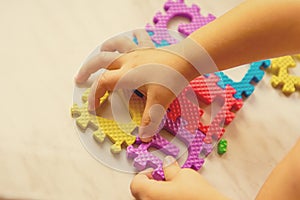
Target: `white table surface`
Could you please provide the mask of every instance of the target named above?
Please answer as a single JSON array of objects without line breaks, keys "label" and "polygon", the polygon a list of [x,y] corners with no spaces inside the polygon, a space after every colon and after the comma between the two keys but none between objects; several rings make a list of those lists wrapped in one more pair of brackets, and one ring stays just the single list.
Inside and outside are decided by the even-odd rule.
[{"label": "white table surface", "polygon": [[[95,46],[114,34],[140,27],[151,21],[155,13],[163,8],[164,1],[160,0],[143,1],[139,0],[106,1],[100,0],[66,0],[62,1],[54,0],[1,0],[0,5],[0,56],[1,60],[0,75],[0,83],[2,90],[0,109],[0,197],[7,198],[36,199],[132,199],[128,188],[133,175],[115,171],[101,164],[91,157],[81,144],[73,126],[73,121],[70,115],[70,108],[72,104],[73,78],[81,62]],[[288,98],[270,86],[268,74],[256,88],[255,92],[245,103],[243,109],[239,111],[233,123],[228,126],[224,137],[228,140],[228,152],[221,157],[214,152],[208,157],[204,166],[200,171],[212,184],[225,194],[234,199],[253,199],[267,176],[275,165],[288,151],[299,136],[299,91]],[[200,0],[187,3],[196,2],[203,10],[218,16],[238,4],[239,0]],[[231,70],[230,74],[238,80],[245,68]]]}]

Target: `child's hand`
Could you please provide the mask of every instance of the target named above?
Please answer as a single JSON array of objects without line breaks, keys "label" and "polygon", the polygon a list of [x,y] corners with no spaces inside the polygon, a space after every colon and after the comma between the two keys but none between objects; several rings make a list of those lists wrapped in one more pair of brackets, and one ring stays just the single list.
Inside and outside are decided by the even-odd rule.
[{"label": "child's hand", "polygon": [[163,117],[166,110],[177,94],[187,85],[189,81],[196,77],[198,74],[191,64],[181,57],[168,51],[155,48],[147,32],[143,30],[139,30],[134,33],[139,43],[139,47],[127,37],[119,37],[109,40],[102,45],[101,52],[83,65],[75,79],[77,83],[82,83],[86,81],[91,74],[102,68],[107,69],[92,86],[89,98],[89,109],[94,110],[99,106],[100,98],[104,95],[106,91],[111,91],[122,88],[131,89],[137,89],[143,93],[147,97],[146,106],[143,115],[141,125],[139,130],[139,134],[143,141],[149,141],[157,129]]},{"label": "child's hand", "polygon": [[190,200],[195,200],[199,199],[204,200],[228,200],[228,198],[219,193],[216,189],[211,186],[200,174],[195,171],[191,169],[181,169],[173,157],[168,156],[164,161],[164,172],[166,181],[157,181],[153,180],[151,176],[151,172],[143,172],[136,175],[132,181],[130,189],[134,197],[139,200],[154,200],[158,199],[163,200],[183,200],[181,199]]}]

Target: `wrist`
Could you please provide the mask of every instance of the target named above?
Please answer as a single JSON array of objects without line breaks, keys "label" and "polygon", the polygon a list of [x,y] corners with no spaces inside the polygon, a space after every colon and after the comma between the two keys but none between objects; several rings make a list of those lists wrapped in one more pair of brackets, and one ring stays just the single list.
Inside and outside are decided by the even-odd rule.
[{"label": "wrist", "polygon": [[193,77],[194,78],[200,75],[205,74],[206,74],[218,71],[218,67],[217,66],[206,50],[198,43],[193,39],[189,37],[188,37],[174,45],[164,47],[162,48],[170,52],[179,56],[185,60],[190,64],[188,68],[187,68],[189,76]]}]

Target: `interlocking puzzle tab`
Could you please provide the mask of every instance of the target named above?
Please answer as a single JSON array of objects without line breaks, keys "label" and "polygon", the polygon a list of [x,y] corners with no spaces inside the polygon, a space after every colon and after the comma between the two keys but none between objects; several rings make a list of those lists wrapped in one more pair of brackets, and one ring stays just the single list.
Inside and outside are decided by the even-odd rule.
[{"label": "interlocking puzzle tab", "polygon": [[[113,144],[111,147],[111,151],[114,153],[120,153],[122,144],[124,144],[127,146],[133,144],[135,141],[135,136],[130,133],[137,127],[135,122],[139,122],[140,117],[136,114],[133,121],[127,124],[119,123],[112,120],[101,117],[91,114],[88,110],[88,105],[87,98],[89,91],[88,89],[82,96],[83,104],[81,108],[75,103],[71,109],[72,118],[76,118],[76,122],[77,126],[81,128],[85,132],[87,128],[91,128],[94,130],[93,135],[95,139],[99,142],[103,142],[103,141],[106,136],[110,139]],[[101,105],[108,97],[108,92],[99,100]],[[134,113],[141,113],[141,110],[137,111]]]},{"label": "interlocking puzzle tab", "polygon": [[163,168],[163,164],[162,160],[153,154],[149,151],[149,148],[153,147],[161,151],[167,155],[174,156],[172,157],[177,157],[180,149],[173,144],[168,141],[158,134],[156,134],[153,138],[151,142],[147,143],[143,143],[138,137],[135,143],[139,146],[136,148],[132,145],[128,146],[127,149],[127,157],[130,158],[134,159],[134,166],[137,170],[141,171],[147,168],[151,167],[154,169],[152,173],[153,178],[157,180],[163,180],[164,178]]},{"label": "interlocking puzzle tab", "polygon": [[[88,89],[83,93],[82,98],[83,103],[84,103],[82,107],[80,107],[76,104],[75,103],[71,109],[71,114],[73,118],[76,118],[76,123],[81,129],[85,131],[88,127],[95,129],[98,129],[98,121],[97,116],[91,114],[88,110],[88,105],[87,100],[90,89]],[[100,104],[101,104],[108,98],[109,94],[107,92],[100,100]]]},{"label": "interlocking puzzle tab", "polygon": [[265,69],[269,67],[271,63],[270,60],[265,60],[263,61],[255,62],[251,64],[249,69],[241,81],[237,82],[235,82],[231,79],[223,72],[219,72],[215,73],[220,79],[218,83],[219,86],[224,89],[228,85],[232,86],[236,91],[236,95],[235,93],[234,96],[236,99],[242,99],[242,96],[249,97],[253,92],[255,88],[252,82],[259,83],[257,82],[261,81],[264,75],[264,71],[261,68]]},{"label": "interlocking puzzle tab", "polygon": [[289,68],[293,68],[296,67],[296,63],[292,56],[283,56],[285,57],[281,57],[273,59],[272,62],[271,70],[274,75],[273,75],[271,79],[271,83],[273,87],[282,87],[282,92],[288,95],[289,95],[297,90],[295,89],[300,89],[300,77],[295,76],[289,74]]},{"label": "interlocking puzzle tab", "polygon": [[171,36],[167,30],[169,21],[173,18],[177,16],[185,17],[191,21],[187,24],[179,24],[178,31],[186,36],[190,34],[201,27],[214,20],[216,17],[210,14],[206,17],[200,14],[200,8],[194,4],[189,8],[184,2],[184,0],[179,0],[175,1],[169,0],[164,4],[164,9],[166,13],[164,16],[161,12],[157,12],[153,20],[155,26],[152,26],[149,24],[146,25],[146,30],[153,32],[152,38],[155,42],[160,44],[162,40],[166,41],[170,44],[174,44],[179,42]]}]

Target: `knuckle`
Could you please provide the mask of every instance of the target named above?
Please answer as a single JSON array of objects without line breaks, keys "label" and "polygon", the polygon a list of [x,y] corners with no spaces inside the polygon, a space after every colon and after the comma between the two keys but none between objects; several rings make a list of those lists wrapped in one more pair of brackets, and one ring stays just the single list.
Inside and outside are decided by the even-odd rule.
[{"label": "knuckle", "polygon": [[107,75],[107,73],[103,73],[100,78],[98,82],[98,85],[102,85],[100,86],[106,88],[109,81],[109,79]]},{"label": "knuckle", "polygon": [[150,115],[149,117],[149,113],[150,112],[146,111],[148,113],[144,113],[146,114],[146,116],[142,118],[142,124],[145,125],[145,126],[150,124],[151,122]]},{"label": "knuckle", "polygon": [[140,193],[141,190],[139,185],[137,184],[136,183],[135,178],[134,178],[130,185],[130,189],[133,196],[137,198],[140,197],[141,191]]}]

